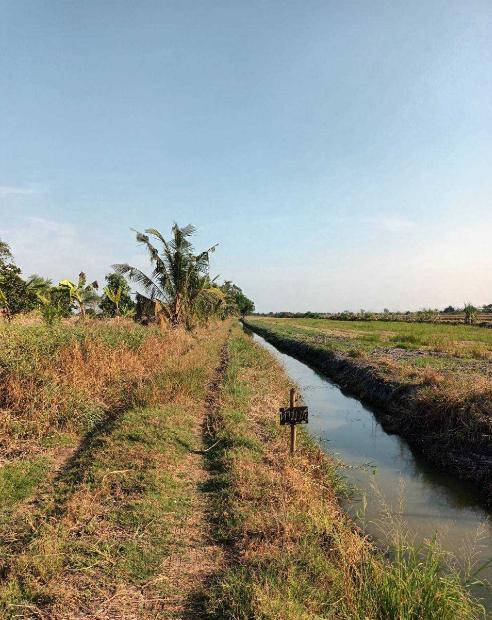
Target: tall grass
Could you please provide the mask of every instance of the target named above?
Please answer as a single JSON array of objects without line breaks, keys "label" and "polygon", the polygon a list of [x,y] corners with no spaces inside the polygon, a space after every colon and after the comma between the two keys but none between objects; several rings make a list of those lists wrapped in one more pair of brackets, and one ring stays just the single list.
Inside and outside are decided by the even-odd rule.
[{"label": "tall grass", "polygon": [[65,431],[78,433],[89,430],[110,411],[128,407],[140,401],[156,373],[161,372],[163,361],[192,345],[193,337],[179,330],[171,335],[123,321],[104,322],[87,321],[75,324],[68,322],[53,329],[38,325],[14,325],[3,324],[0,328],[0,454],[6,457],[20,453],[56,432]]},{"label": "tall grass", "polygon": [[485,612],[478,603],[473,602],[458,571],[450,567],[436,540],[424,546],[411,546],[402,539],[393,547],[392,561],[367,562],[362,569],[356,584],[355,595],[345,612],[347,620],[373,620],[422,620],[426,619],[449,620],[485,617]]}]

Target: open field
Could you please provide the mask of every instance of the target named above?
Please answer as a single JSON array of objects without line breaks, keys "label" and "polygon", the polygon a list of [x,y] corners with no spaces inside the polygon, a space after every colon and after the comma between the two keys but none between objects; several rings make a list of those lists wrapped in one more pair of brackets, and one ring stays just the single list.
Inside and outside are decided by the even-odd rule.
[{"label": "open field", "polygon": [[492,312],[477,308],[473,313],[470,322],[470,317],[463,311],[446,312],[430,309],[422,310],[415,312],[367,312],[363,310],[359,312],[352,312],[348,311],[336,313],[308,312],[304,313],[284,312],[271,313],[264,315],[260,314],[256,315],[268,318],[319,319],[337,321],[366,322],[397,322],[454,325],[465,325],[470,324],[486,328],[492,328]]},{"label": "open field", "polygon": [[417,552],[395,534],[394,562],[378,554],[339,507],[338,498],[345,488],[333,462],[302,432],[297,456],[289,458],[285,430],[277,425],[277,408],[285,403],[290,385],[280,366],[229,319],[192,332],[138,327],[129,321],[68,322],[50,330],[39,325],[3,325],[1,354],[2,420],[0,482],[3,500],[0,511],[0,617],[49,620],[184,618],[307,620],[321,617],[342,620],[482,618],[484,612],[473,602],[456,571],[447,569],[445,559],[433,545]]},{"label": "open field", "polygon": [[328,321],[321,319],[278,319],[250,317],[246,323],[278,346],[311,363],[364,400],[378,407],[378,415],[387,429],[402,435],[439,467],[478,484],[485,503],[492,501],[492,373],[492,332],[476,327],[399,323]]},{"label": "open field", "polygon": [[[250,317],[248,321],[272,327],[279,333],[293,335],[308,335],[313,338],[318,337],[326,348],[342,352],[349,352],[355,349],[373,354],[384,352],[390,354],[399,348],[425,358],[424,363],[435,364],[435,357],[441,358],[442,364],[452,365],[462,359],[464,367],[472,361],[492,361],[492,331],[473,326],[379,321],[343,321],[305,318],[281,319],[262,317]],[[486,372],[490,370],[488,365],[483,365],[481,369]]]}]

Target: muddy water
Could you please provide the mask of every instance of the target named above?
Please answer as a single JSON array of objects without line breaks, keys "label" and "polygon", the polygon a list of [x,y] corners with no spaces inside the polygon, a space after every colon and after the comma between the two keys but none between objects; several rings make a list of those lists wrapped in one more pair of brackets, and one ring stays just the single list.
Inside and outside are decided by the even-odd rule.
[{"label": "muddy water", "polygon": [[[464,483],[437,471],[430,465],[415,455],[403,439],[385,432],[370,410],[354,398],[344,395],[337,385],[305,364],[286,354],[282,353],[260,336],[252,334],[253,338],[280,360],[288,374],[301,389],[304,403],[309,406],[309,431],[324,449],[344,462],[343,475],[360,490],[345,508],[360,520],[365,530],[381,545],[391,544],[391,522],[401,521],[414,542],[419,543],[437,535],[443,549],[452,553],[462,566],[472,556],[478,567],[492,558],[492,514],[480,508],[475,499],[473,491]],[[475,593],[492,609],[492,592],[480,587]],[[492,564],[482,570],[479,577],[492,583]]]}]

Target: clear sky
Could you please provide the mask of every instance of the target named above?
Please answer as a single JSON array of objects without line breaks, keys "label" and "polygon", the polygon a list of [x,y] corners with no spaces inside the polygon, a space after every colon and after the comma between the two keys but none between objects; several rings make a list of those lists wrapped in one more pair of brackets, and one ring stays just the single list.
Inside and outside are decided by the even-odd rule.
[{"label": "clear sky", "polygon": [[237,282],[262,310],[406,309],[464,303],[492,303],[492,4],[490,0],[295,0],[228,0],[126,1],[0,0],[0,237],[11,244],[18,263],[27,274],[35,272],[58,279],[86,270],[90,278],[102,278],[114,262],[145,264],[130,228],[169,230],[173,221],[198,226],[197,249],[219,242],[212,271]]}]

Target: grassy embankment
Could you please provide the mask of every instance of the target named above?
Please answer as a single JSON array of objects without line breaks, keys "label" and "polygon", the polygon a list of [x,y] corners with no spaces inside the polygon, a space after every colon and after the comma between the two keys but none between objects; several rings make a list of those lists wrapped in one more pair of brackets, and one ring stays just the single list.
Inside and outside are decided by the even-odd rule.
[{"label": "grassy embankment", "polygon": [[279,347],[309,362],[361,398],[379,408],[379,417],[388,429],[405,437],[439,467],[478,484],[486,504],[492,501],[492,331],[476,327],[397,323],[329,321],[317,319],[274,319],[250,317],[247,322],[253,328]]},{"label": "grassy embankment", "polygon": [[67,325],[52,331],[39,327],[4,326],[0,327],[1,443],[0,486],[3,500],[0,510],[0,617],[66,620],[77,618],[208,618],[289,620],[322,618],[379,620],[482,618],[454,573],[443,573],[441,555],[431,547],[422,558],[400,542],[395,563],[378,556],[338,507],[337,494],[343,487],[330,460],[301,433],[301,449],[295,458],[288,458],[285,431],[277,425],[277,410],[288,394],[288,380],[275,362],[236,327],[229,340],[227,368],[219,402],[210,386],[229,327],[225,323],[192,335],[180,332],[163,333],[124,323]]}]

